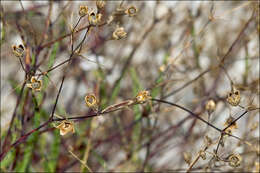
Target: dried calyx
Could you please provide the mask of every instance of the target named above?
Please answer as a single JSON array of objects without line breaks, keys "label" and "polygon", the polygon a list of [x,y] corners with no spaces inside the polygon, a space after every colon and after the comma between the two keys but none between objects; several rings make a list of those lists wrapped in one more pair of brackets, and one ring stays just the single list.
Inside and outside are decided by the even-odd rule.
[{"label": "dried calyx", "polygon": [[87,94],[85,97],[85,102],[87,106],[95,111],[99,110],[98,109],[98,101],[95,95],[93,94]]},{"label": "dried calyx", "polygon": [[139,103],[144,103],[152,98],[150,95],[149,91],[143,90],[145,91],[140,91],[135,98],[136,102]]},{"label": "dried calyx", "polygon": [[74,133],[75,131],[74,127],[74,123],[70,121],[66,120],[62,121],[58,126],[55,127],[60,130],[60,135],[65,135],[70,132]]},{"label": "dried calyx", "polygon": [[96,0],[96,5],[98,9],[103,9],[105,6],[106,2],[103,0]]},{"label": "dried calyx", "polygon": [[121,27],[117,26],[117,27],[113,33],[112,37],[114,40],[118,40],[126,37],[127,33],[125,32],[123,27]]},{"label": "dried calyx", "polygon": [[88,6],[80,6],[79,11],[79,16],[83,17],[88,14]]},{"label": "dried calyx", "polygon": [[25,50],[23,45],[21,44],[17,46],[15,45],[13,45],[12,48],[13,54],[17,57],[23,57],[24,55],[24,50]]},{"label": "dried calyx", "polygon": [[238,128],[236,122],[232,123],[234,120],[235,119],[231,116],[229,117],[228,117],[224,124],[224,126],[227,126],[225,127],[230,126],[224,131],[227,133],[231,134],[231,133],[233,129],[237,129]]},{"label": "dried calyx", "polygon": [[136,7],[132,6],[131,6],[124,12],[130,17],[132,17],[136,15],[138,11]]},{"label": "dried calyx", "polygon": [[95,13],[94,10],[91,10],[88,15],[88,20],[90,24],[95,25],[99,24],[101,22],[102,14],[100,13]]},{"label": "dried calyx", "polygon": [[238,167],[240,164],[242,160],[242,157],[238,154],[230,154],[232,155],[228,156],[228,161],[230,166],[233,167]]},{"label": "dried calyx", "polygon": [[30,81],[31,82],[26,84],[27,87],[32,89],[34,91],[41,91],[42,85],[42,80],[35,79],[37,78],[34,76],[32,76]]},{"label": "dried calyx", "polygon": [[237,106],[240,102],[241,98],[240,95],[240,91],[233,86],[232,87],[231,93],[230,91],[228,94],[227,99],[226,99],[229,104],[233,106]]}]

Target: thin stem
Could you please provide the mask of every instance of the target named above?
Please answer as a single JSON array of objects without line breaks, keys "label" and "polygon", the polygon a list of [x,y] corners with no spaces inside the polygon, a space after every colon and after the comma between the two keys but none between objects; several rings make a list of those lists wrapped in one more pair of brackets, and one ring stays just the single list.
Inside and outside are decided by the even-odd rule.
[{"label": "thin stem", "polygon": [[244,116],[247,112],[248,113],[247,109],[246,111],[245,111],[237,118],[231,122],[228,126],[223,129],[223,131],[224,131],[234,124],[234,123]]},{"label": "thin stem", "polygon": [[202,118],[200,117],[196,114],[182,106],[178,105],[177,104],[162,100],[157,99],[153,99],[151,100],[155,101],[168,104],[179,108],[189,113],[196,118],[200,120],[211,127],[218,131],[222,133],[222,130],[213,125]]}]

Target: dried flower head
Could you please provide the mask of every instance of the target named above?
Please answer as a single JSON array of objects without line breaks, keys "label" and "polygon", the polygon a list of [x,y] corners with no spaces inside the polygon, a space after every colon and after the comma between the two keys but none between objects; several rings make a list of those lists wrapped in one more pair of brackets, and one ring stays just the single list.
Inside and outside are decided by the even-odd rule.
[{"label": "dried flower head", "polygon": [[13,45],[12,48],[13,54],[17,57],[23,57],[24,55],[24,50],[25,50],[23,45],[21,43],[19,46]]},{"label": "dried flower head", "polygon": [[230,134],[233,129],[237,129],[238,128],[236,122],[235,122],[231,125],[230,124],[234,121],[234,118],[231,116],[229,116],[226,121],[225,120],[224,126],[226,126],[226,127],[230,125],[230,128],[229,126],[226,130],[225,129],[226,133],[229,133]]},{"label": "dried flower head", "polygon": [[93,94],[87,94],[85,97],[85,102],[87,106],[96,111],[98,110],[98,101],[95,95]]},{"label": "dried flower head", "polygon": [[41,91],[42,85],[42,80],[37,80],[35,76],[32,76],[30,81],[31,82],[26,85],[27,87],[32,89],[34,91]]},{"label": "dried flower head", "polygon": [[210,113],[214,112],[216,108],[216,106],[215,101],[211,99],[212,100],[207,101],[206,106],[205,104],[205,109]]},{"label": "dried flower head", "polygon": [[95,25],[99,24],[101,22],[102,14],[98,13],[96,14],[93,10],[89,12],[88,20],[90,24]]},{"label": "dried flower head", "polygon": [[55,127],[58,129],[60,129],[60,135],[63,135],[61,136],[65,135],[69,132],[70,132],[74,133],[75,131],[74,127],[74,123],[70,121],[66,120],[62,121],[58,126]]},{"label": "dried flower head", "polygon": [[125,32],[123,27],[118,27],[117,25],[117,27],[113,33],[112,37],[114,40],[118,40],[123,38],[126,37],[127,33]]},{"label": "dried flower head", "polygon": [[106,3],[104,0],[96,0],[96,5],[98,9],[100,9],[104,8],[104,7]]},{"label": "dried flower head", "polygon": [[150,95],[149,91],[145,91],[147,90],[143,91],[140,91],[135,98],[137,103],[144,103],[152,98]]},{"label": "dried flower head", "polygon": [[130,17],[132,17],[136,15],[138,10],[137,9],[136,7],[132,6],[131,6],[124,12]]},{"label": "dried flower head", "polygon": [[228,103],[233,106],[237,106],[240,102],[241,97],[240,96],[240,91],[238,90],[234,87],[233,86],[231,92],[228,93],[227,100]]},{"label": "dried flower head", "polygon": [[199,153],[200,157],[204,160],[206,160],[206,152],[202,150],[200,150]]},{"label": "dried flower head", "polygon": [[88,14],[88,6],[80,6],[79,11],[79,16],[83,17]]},{"label": "dried flower head", "polygon": [[238,167],[240,164],[242,160],[242,157],[238,154],[231,154],[228,158],[229,165],[232,167]]}]

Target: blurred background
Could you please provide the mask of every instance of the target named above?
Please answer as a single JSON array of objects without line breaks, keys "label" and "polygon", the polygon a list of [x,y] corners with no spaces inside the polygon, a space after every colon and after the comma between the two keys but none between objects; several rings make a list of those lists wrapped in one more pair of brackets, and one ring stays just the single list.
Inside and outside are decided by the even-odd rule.
[{"label": "blurred background", "polygon": [[[101,116],[74,121],[75,132],[62,136],[55,127],[59,122],[51,122],[8,151],[1,162],[1,171],[40,172],[64,172],[68,171],[85,172],[110,171],[176,171],[239,171],[246,172],[259,170],[259,109],[248,109],[248,107],[259,108],[259,2],[255,1],[203,2],[195,1],[105,1],[104,6],[97,7],[97,1],[1,1],[1,153],[24,135],[48,120],[52,112],[63,75],[67,74],[59,97],[55,113],[63,117],[85,116],[94,112],[86,106],[84,99],[87,93],[93,93],[98,97],[100,109],[135,97],[140,90],[148,90],[153,97],[182,105],[220,129],[224,129],[226,120],[230,117],[237,118],[246,111],[245,115],[236,122],[237,128],[232,130],[233,135],[238,136],[241,140],[226,136],[221,141],[219,132],[179,108],[156,102],[149,102],[132,106]],[[71,54],[71,44],[75,49],[84,37],[90,20],[88,14],[80,19],[79,12],[80,6],[87,6],[89,10],[102,15],[100,25],[91,27],[82,45],[80,54],[73,55],[70,63],[62,65],[39,78],[43,82],[42,91],[34,92],[22,84],[30,82],[29,76],[44,72],[68,59]],[[233,106],[225,100],[234,85],[240,92],[241,99],[238,106]],[[26,56],[19,58],[13,54],[12,45],[24,44]],[[121,26],[127,34],[124,38],[117,40],[113,38],[113,32]],[[241,157],[239,165],[233,166],[229,158],[237,154]],[[209,100],[214,100],[215,107],[210,113],[206,106]],[[222,143],[219,147],[217,157],[214,153],[219,143]],[[213,142],[205,149],[207,143],[205,138]],[[76,26],[72,41],[71,31]],[[205,158],[199,154],[202,149],[205,154]],[[21,63],[26,67],[22,69]]]}]

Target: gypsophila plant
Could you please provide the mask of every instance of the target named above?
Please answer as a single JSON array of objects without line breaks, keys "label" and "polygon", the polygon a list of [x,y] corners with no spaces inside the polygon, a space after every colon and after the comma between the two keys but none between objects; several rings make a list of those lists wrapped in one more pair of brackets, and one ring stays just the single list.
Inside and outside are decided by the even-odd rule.
[{"label": "gypsophila plant", "polygon": [[259,61],[259,37],[260,33],[259,14],[259,1],[210,1],[206,2],[148,1],[110,1],[106,0],[88,1],[13,1],[3,0],[1,4],[1,133],[0,172],[259,172],[260,145],[259,140],[259,96],[260,92]]}]

